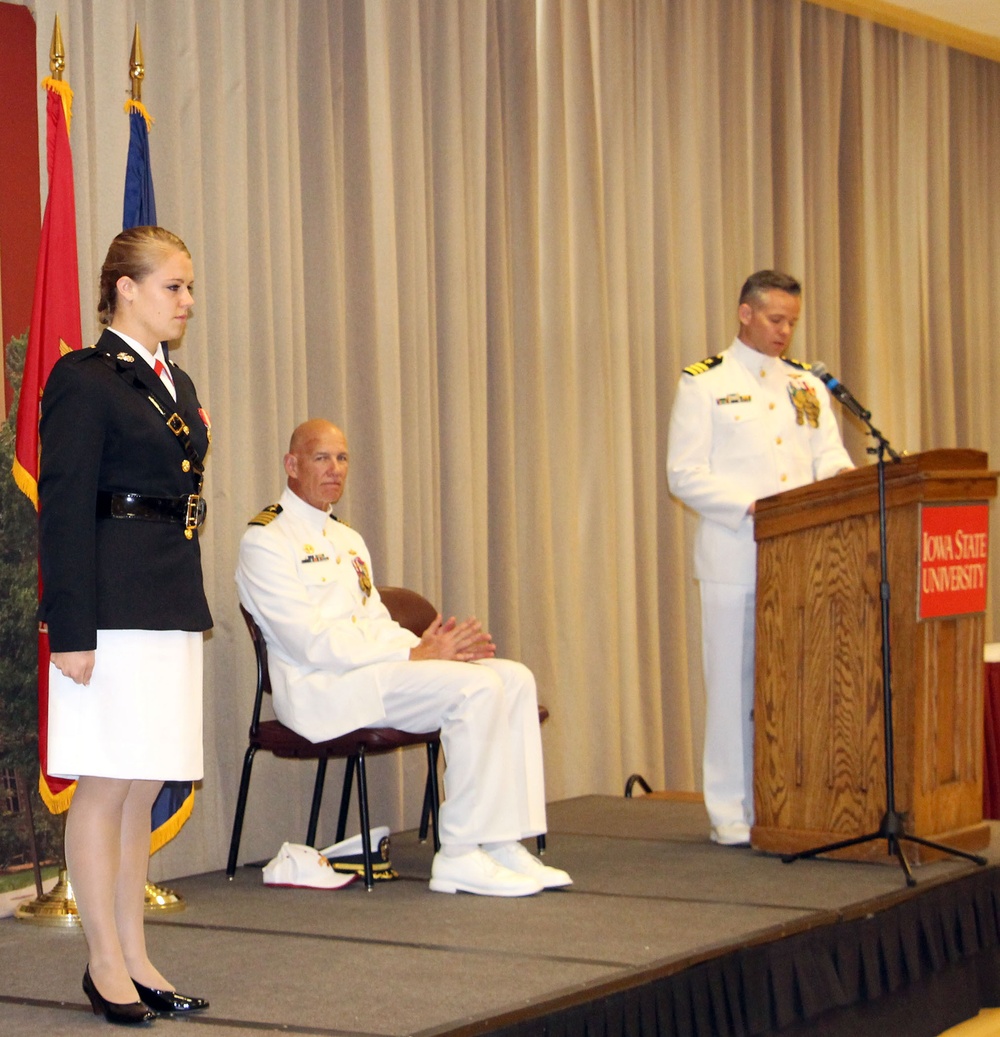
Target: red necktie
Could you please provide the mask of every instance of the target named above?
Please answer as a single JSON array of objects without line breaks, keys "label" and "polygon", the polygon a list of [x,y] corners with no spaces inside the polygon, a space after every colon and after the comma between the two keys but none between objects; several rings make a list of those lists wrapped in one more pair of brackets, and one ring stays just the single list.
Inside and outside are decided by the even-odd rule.
[{"label": "red necktie", "polygon": [[154,365],[154,372],[157,376],[162,378],[163,374],[166,373],[168,381],[173,385],[173,379],[170,370],[163,363],[160,359],[156,359]]}]

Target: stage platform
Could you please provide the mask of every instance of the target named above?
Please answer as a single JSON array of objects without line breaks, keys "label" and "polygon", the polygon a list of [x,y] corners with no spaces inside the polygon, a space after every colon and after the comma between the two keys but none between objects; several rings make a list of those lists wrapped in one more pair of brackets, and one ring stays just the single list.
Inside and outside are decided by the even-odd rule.
[{"label": "stage platform", "polygon": [[[201,1037],[275,1032],[343,1037],[542,1035],[722,1037],[727,1034],[932,1036],[1000,1001],[1000,850],[996,826],[987,868],[949,860],[918,867],[916,888],[908,889],[898,863],[795,862],[710,844],[701,805],[662,799],[591,796],[551,804],[548,861],[572,872],[574,887],[517,900],[431,894],[427,886],[432,850],[409,831],[392,836],[392,862],[401,877],[367,893],[359,882],[337,892],[282,890],[263,887],[259,868],[241,867],[232,883],[220,872],[167,882],[186,899],[186,911],[151,918],[146,932],[153,958],[181,989],[210,998],[211,1009],[187,1020],[158,1019],[151,1029],[176,1034],[182,1026]],[[8,918],[0,921],[0,1032],[7,1037],[53,1037],[109,1031],[93,1016],[79,986],[87,955],[81,933],[26,925]]]}]

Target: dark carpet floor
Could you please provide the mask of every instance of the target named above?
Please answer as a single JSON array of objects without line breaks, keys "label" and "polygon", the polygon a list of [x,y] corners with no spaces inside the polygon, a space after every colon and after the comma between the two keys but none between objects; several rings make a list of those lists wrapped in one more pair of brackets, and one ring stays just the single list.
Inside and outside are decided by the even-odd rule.
[{"label": "dark carpet floor", "polygon": [[[902,872],[894,861],[881,864],[802,861],[789,865],[747,849],[720,848],[710,844],[702,806],[655,799],[593,796],[551,804],[547,860],[571,872],[575,886],[518,901],[432,893],[427,888],[432,849],[409,831],[393,835],[391,856],[400,880],[378,884],[370,895],[359,882],[333,893],[265,888],[258,867],[242,866],[231,883],[221,871],[167,883],[185,897],[185,911],[151,917],[146,931],[152,957],[181,990],[210,998],[211,1009],[187,1020],[158,1019],[151,1029],[176,1034],[182,1026],[203,1037],[270,1032],[378,1037],[445,1035],[461,1028],[487,1033],[496,1016],[574,996],[596,984],[626,980],[668,963],[694,962],[736,946],[823,924],[868,902],[880,903],[906,894]],[[104,1022],[93,1017],[79,987],[87,955],[81,933],[0,920],[0,1033],[8,1037],[107,1033]],[[918,888],[970,872],[973,866],[949,860],[917,868]],[[998,860],[995,837],[989,860]]]}]

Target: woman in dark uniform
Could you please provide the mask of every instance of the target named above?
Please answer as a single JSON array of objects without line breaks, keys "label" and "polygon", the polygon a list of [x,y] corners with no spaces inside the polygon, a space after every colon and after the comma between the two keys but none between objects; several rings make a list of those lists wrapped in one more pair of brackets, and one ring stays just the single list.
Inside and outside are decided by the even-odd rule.
[{"label": "woman in dark uniform", "polygon": [[180,995],[148,959],[143,930],[144,895],[148,866],[151,807],[164,780],[199,780],[202,776],[202,634],[212,623],[204,593],[197,530],[204,516],[201,488],[210,425],[189,377],[165,357],[162,343],[182,338],[193,306],[193,265],[185,243],[161,227],[136,227],[123,232],[112,243],[101,272],[98,317],[107,327],[96,346],[68,353],[53,366],[41,404],[40,551],[43,588],[39,617],[47,625],[50,645],[48,771],[54,776],[78,779],[66,822],[66,861],[90,955],[82,986],[96,1012],[117,1023],[146,1023],[156,1012],[184,1012],[208,1006],[206,1000]]}]

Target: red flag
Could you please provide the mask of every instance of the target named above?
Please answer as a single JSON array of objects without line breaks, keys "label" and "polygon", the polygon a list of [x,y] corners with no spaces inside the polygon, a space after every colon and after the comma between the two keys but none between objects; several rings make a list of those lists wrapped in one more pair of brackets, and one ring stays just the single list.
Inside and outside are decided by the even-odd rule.
[{"label": "red flag", "polygon": [[[38,507],[39,438],[38,427],[40,402],[44,386],[52,367],[61,354],[82,346],[72,157],[69,140],[72,93],[67,83],[46,78],[41,85],[47,90],[47,160],[49,188],[42,228],[30,327],[18,410],[13,475],[19,487]],[[46,772],[48,667],[49,657],[47,634],[39,633],[39,750],[41,766],[40,791],[50,811],[59,812],[69,808],[74,782],[49,777]]]}]

